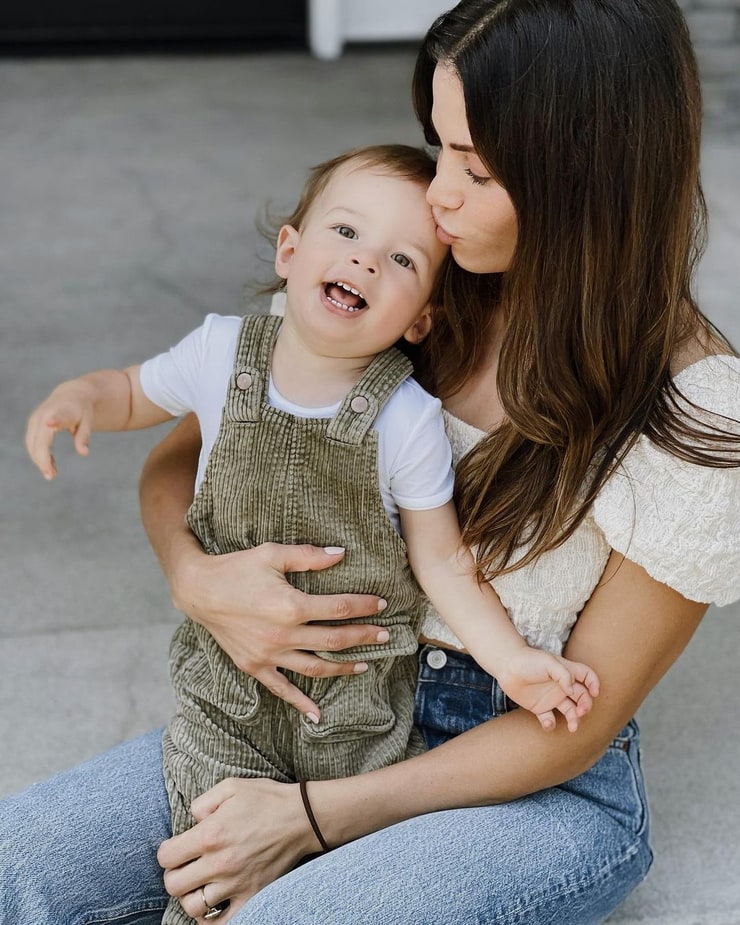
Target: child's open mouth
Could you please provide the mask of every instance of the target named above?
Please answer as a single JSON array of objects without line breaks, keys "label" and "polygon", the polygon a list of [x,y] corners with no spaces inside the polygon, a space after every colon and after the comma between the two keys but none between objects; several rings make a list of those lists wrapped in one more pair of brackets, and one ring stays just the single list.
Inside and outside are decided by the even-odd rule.
[{"label": "child's open mouth", "polygon": [[342,281],[336,281],[325,284],[324,291],[327,299],[336,307],[348,312],[357,312],[367,307],[367,303],[362,293]]}]

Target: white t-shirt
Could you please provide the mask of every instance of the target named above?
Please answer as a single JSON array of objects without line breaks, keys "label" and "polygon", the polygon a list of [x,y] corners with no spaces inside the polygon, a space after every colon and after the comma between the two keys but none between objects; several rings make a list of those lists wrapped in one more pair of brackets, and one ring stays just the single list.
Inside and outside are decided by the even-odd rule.
[{"label": "white t-shirt", "polygon": [[[443,505],[452,498],[454,474],[451,465],[451,450],[446,436],[440,403],[410,378],[402,383],[389,399],[376,420],[374,427],[378,434],[378,477],[384,506],[395,528],[400,532],[398,509],[427,510]],[[169,350],[145,362],[141,368],[141,386],[150,400],[174,416],[194,411],[200,422],[202,445],[196,479],[196,490],[201,483],[210,453],[217,436],[234,360],[241,317],[209,314],[202,325]],[[341,403],[324,408],[304,408],[286,400],[276,389],[270,376],[268,392],[268,403],[296,416],[308,418],[330,418],[337,412]]]}]

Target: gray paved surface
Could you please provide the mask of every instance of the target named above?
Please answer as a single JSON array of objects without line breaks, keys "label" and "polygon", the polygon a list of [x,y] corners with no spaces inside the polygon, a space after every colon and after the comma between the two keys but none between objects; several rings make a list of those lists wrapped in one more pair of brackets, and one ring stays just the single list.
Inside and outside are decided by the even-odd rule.
[{"label": "gray paved surface", "polygon": [[[0,586],[6,591],[0,631],[0,793],[10,792],[166,720],[170,705],[166,668],[167,643],[177,619],[139,523],[136,493],[137,472],[157,433],[95,436],[88,461],[72,457],[68,441],[59,441],[60,479],[48,486],[25,461],[22,437],[27,412],[57,380],[96,366],[128,364],[160,350],[200,322],[205,311],[237,312],[245,279],[270,272],[254,255],[258,245],[252,217],[267,198],[278,208],[290,205],[307,165],[350,145],[385,140],[418,140],[409,105],[410,54],[397,50],[354,53],[333,64],[320,64],[303,55],[236,57],[0,61],[0,331],[0,405],[4,439],[0,448]],[[649,879],[612,920],[623,925],[738,925],[740,918],[740,685],[737,672],[740,606],[711,611],[692,645],[642,710],[644,749],[654,815],[655,864]],[[740,167],[735,139],[709,132],[705,148],[705,176],[712,214],[711,245],[699,278],[705,311],[740,344],[740,318],[736,309],[740,268]]]}]

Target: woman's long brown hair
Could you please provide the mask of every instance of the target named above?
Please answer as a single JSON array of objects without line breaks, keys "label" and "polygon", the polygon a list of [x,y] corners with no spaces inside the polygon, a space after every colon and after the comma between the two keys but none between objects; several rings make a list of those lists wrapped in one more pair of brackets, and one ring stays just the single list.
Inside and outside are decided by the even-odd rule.
[{"label": "woman's long brown hair", "polygon": [[450,269],[443,309],[436,313],[429,349],[439,394],[452,395],[482,362],[491,318],[497,314],[504,329],[497,384],[507,420],[463,458],[457,470],[456,498],[466,543],[477,547],[481,578],[522,566],[567,539],[583,520],[603,483],[642,433],[664,450],[700,466],[740,466],[740,439],[718,415],[709,420],[679,393],[670,371],[679,347],[697,337],[725,354],[733,352],[699,310],[689,288],[703,246],[706,216],[699,176],[701,102],[695,60],[683,16],[674,0],[465,0],[433,24],[420,51],[414,79],[415,107],[430,143],[437,143],[431,117],[433,72],[438,62],[454,69],[462,83],[472,144],[488,168],[509,193],[518,217],[518,240],[511,268],[500,276],[477,277]]}]

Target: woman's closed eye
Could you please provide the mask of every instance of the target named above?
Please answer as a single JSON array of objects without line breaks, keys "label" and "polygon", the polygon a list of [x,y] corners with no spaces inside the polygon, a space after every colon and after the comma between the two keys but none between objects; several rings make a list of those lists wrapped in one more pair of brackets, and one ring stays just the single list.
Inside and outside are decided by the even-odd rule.
[{"label": "woman's closed eye", "polygon": [[482,176],[475,174],[469,167],[465,167],[465,172],[470,178],[475,185],[485,185],[491,178],[488,176]]},{"label": "woman's closed eye", "polygon": [[334,226],[334,230],[340,235],[346,238],[351,239],[356,239],[358,236],[355,230],[351,226],[345,225],[338,225]]}]

